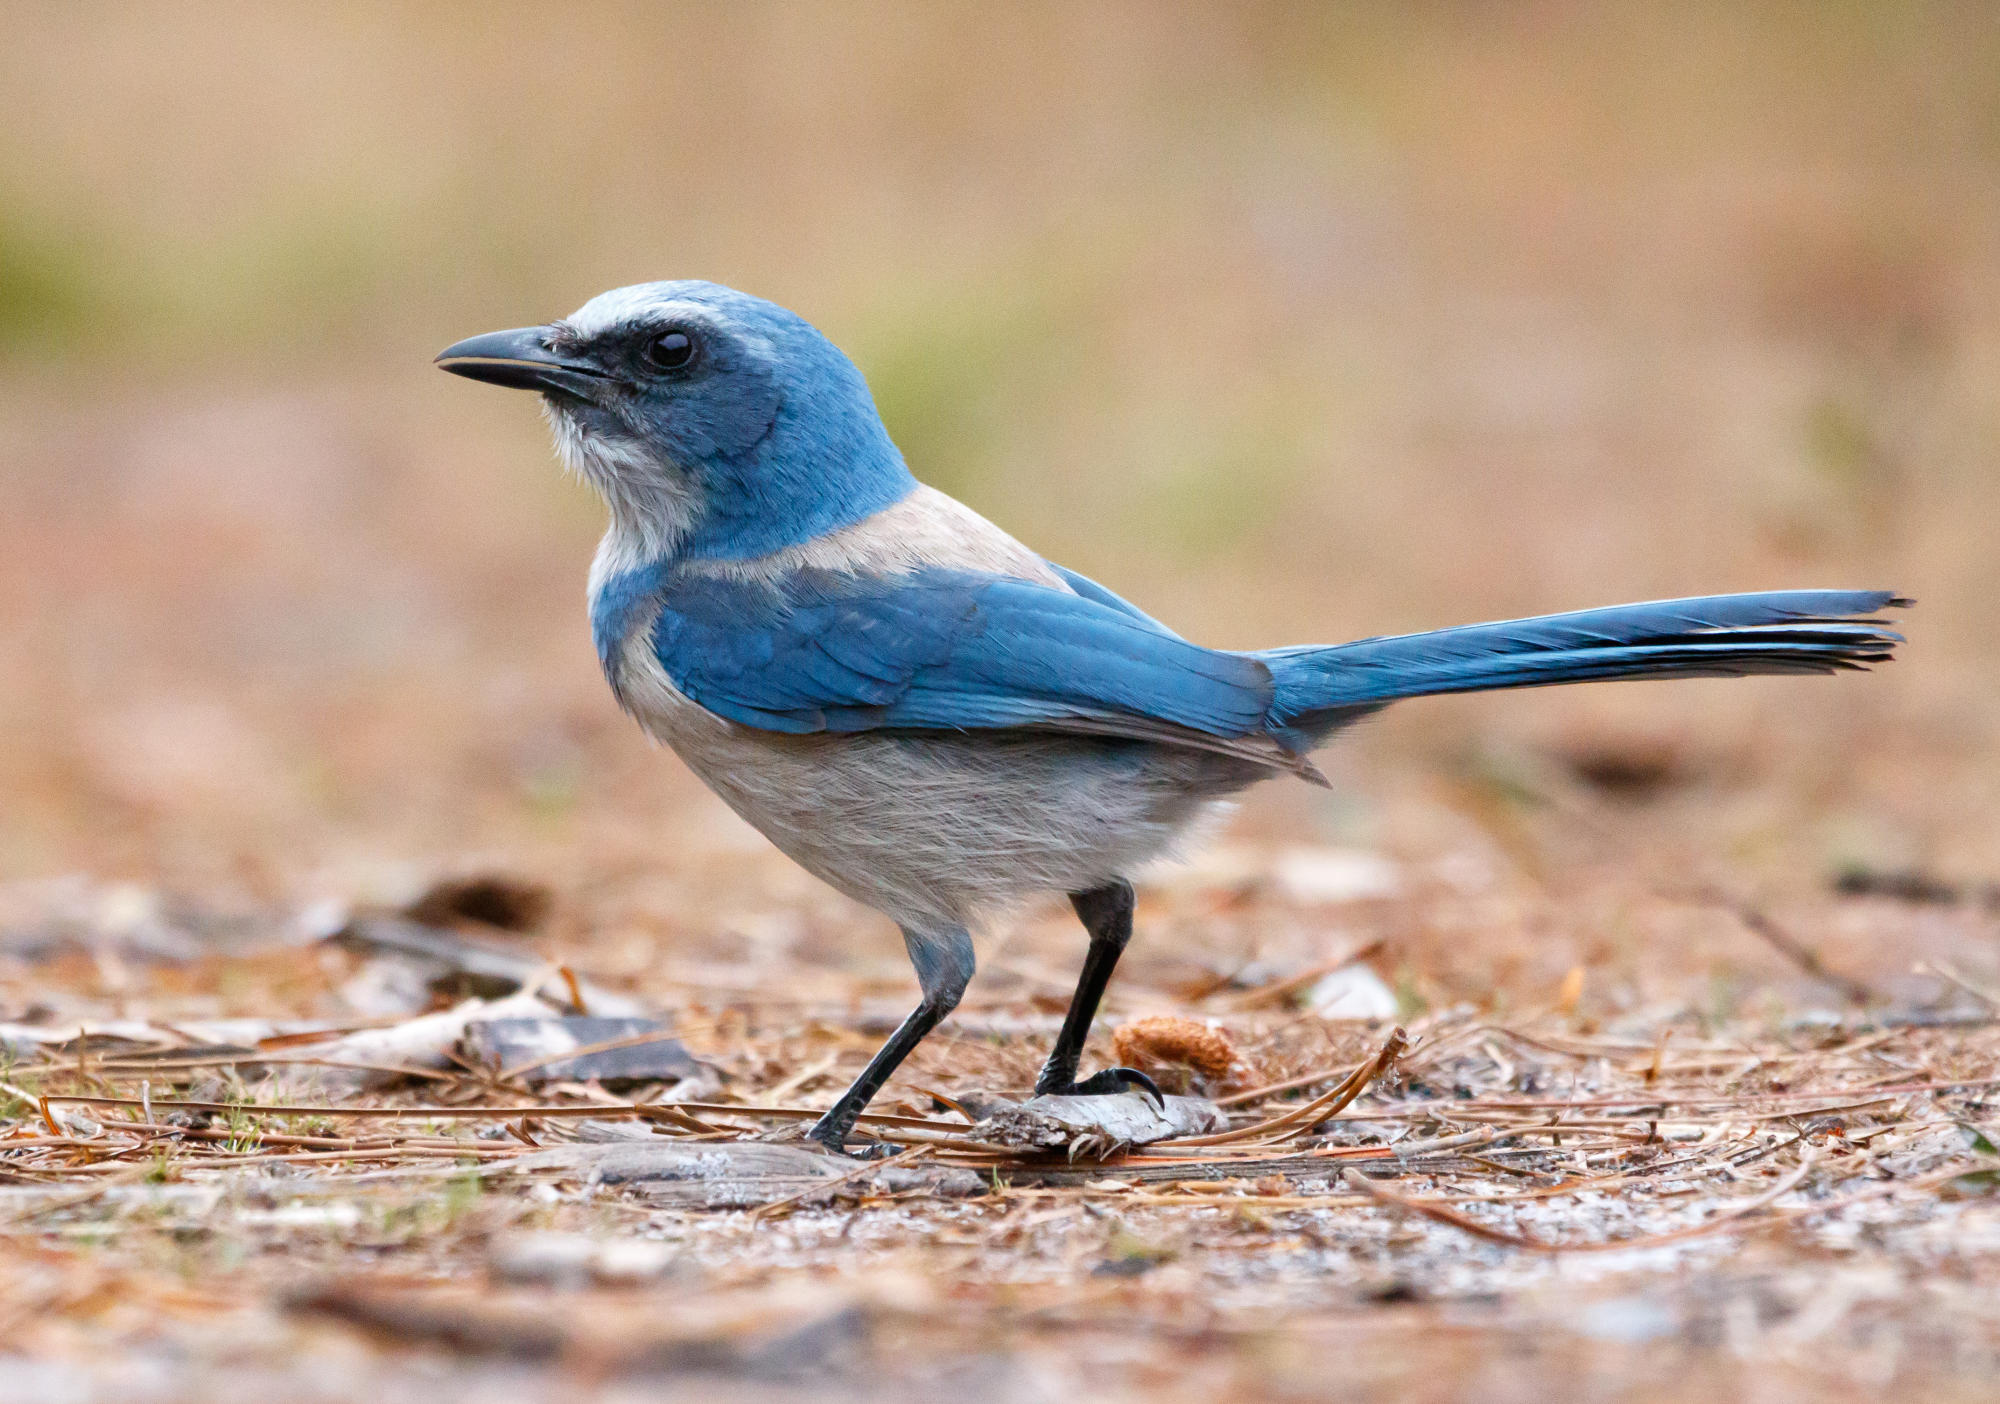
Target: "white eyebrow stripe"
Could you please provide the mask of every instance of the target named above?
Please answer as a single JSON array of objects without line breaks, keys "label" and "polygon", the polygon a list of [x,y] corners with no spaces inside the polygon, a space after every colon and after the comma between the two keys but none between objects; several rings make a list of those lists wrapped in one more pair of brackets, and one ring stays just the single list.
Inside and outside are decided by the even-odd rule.
[{"label": "white eyebrow stripe", "polygon": [[645,284],[608,292],[592,299],[562,321],[580,337],[593,337],[626,325],[664,321],[678,316],[697,321],[728,322],[726,315],[717,307],[697,299],[664,295]]},{"label": "white eyebrow stripe", "polygon": [[738,322],[724,310],[693,298],[652,296],[642,289],[620,289],[596,298],[562,321],[562,326],[581,343],[625,329],[680,320],[694,326],[710,326],[753,351],[769,356],[776,351],[770,338],[763,330]]},{"label": "white eyebrow stripe", "polygon": [[636,322],[643,316],[657,316],[666,306],[692,310],[696,305],[683,299],[662,298],[658,292],[645,284],[611,290],[593,298],[563,321],[579,338],[595,337],[624,324]]}]

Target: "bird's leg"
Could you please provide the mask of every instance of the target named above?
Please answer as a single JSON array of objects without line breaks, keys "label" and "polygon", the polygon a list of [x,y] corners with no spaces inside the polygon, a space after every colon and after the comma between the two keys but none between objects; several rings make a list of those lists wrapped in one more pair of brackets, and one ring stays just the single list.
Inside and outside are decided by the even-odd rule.
[{"label": "bird's leg", "polygon": [[1035,1094],[1076,1095],[1110,1094],[1134,1087],[1149,1095],[1156,1105],[1163,1101],[1158,1088],[1147,1075],[1132,1068],[1108,1067],[1079,1082],[1076,1077],[1081,1055],[1102,996],[1118,960],[1131,937],[1135,895],[1130,883],[1120,879],[1104,886],[1071,895],[1072,904],[1088,933],[1089,943],[1080,978],[1061,1029],[1036,1083]]},{"label": "bird's leg", "polygon": [[922,1002],[900,1025],[859,1076],[810,1129],[808,1136],[834,1152],[844,1153],[845,1140],[859,1116],[892,1073],[927,1034],[957,1005],[974,971],[974,953],[970,935],[962,928],[951,928],[941,934],[919,933],[904,927],[903,936],[923,992]]}]

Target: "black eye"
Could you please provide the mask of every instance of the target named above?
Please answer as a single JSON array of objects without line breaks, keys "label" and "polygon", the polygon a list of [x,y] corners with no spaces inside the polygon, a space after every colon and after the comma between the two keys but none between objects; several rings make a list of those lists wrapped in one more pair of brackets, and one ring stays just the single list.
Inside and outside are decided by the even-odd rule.
[{"label": "black eye", "polygon": [[646,347],[645,356],[650,365],[663,371],[675,371],[685,368],[694,358],[696,347],[690,335],[680,331],[668,331],[653,338]]}]

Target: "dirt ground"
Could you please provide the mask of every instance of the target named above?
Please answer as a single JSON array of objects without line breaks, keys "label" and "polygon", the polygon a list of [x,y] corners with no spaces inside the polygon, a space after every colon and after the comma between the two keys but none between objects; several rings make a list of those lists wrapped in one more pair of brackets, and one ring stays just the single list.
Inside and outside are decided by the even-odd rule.
[{"label": "dirt ground", "polygon": [[[1449,7],[931,7],[263,9],[18,5],[0,63],[0,1044],[0,1399],[830,1398],[1987,1398],[2000,1361],[2000,567],[2000,102],[2000,31],[1982,6]],[[828,1103],[914,997],[894,931],[793,869],[618,714],[596,673],[580,598],[599,509],[556,471],[531,404],[435,373],[428,357],[459,336],[559,314],[613,283],[693,273],[797,305],[855,353],[917,472],[1207,643],[1331,640],[1631,599],[1803,584],[1893,588],[1917,598],[1902,659],[1870,675],[1571,689],[1398,707],[1323,754],[1333,790],[1270,784],[1183,863],[1143,878],[1138,930],[1090,1055],[1148,1018],[1224,1048],[1185,1088],[1220,1102],[1226,1129],[1189,1142],[1039,1152],[995,1139],[985,1103],[1026,1090],[1074,979],[1082,935],[1053,901],[986,935],[973,992],[877,1105],[901,1159],[815,1179],[786,1157],[802,1116]],[[679,1063],[613,1087],[461,1039],[467,1022],[578,1014],[655,1019]]]}]

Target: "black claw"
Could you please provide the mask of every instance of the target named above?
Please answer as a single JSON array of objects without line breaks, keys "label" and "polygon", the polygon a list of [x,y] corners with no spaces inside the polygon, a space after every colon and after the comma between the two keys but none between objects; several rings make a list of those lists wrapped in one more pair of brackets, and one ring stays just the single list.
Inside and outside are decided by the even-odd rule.
[{"label": "black claw", "polygon": [[1060,1095],[1115,1095],[1130,1089],[1137,1090],[1148,1099],[1156,1111],[1164,1111],[1164,1096],[1153,1080],[1146,1074],[1136,1069],[1125,1067],[1108,1067],[1063,1089]]}]

